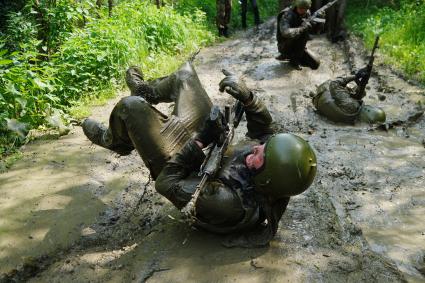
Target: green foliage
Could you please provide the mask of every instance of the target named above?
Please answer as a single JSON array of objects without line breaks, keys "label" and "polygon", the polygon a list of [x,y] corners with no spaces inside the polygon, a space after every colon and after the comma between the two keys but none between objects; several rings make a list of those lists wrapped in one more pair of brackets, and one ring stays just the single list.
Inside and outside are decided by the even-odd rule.
[{"label": "green foliage", "polygon": [[[87,105],[98,103],[111,96],[112,90],[123,83],[124,70],[131,65],[140,65],[148,78],[162,76],[175,70],[188,55],[214,40],[216,7],[216,0],[190,0],[168,1],[166,6],[158,9],[148,1],[132,1],[126,0],[116,1],[110,18],[106,9],[96,9],[95,0],[20,0],[0,8],[7,16],[0,22],[5,23],[0,29],[0,156],[13,151],[14,147],[25,142],[27,132],[31,129],[51,124],[52,117],[57,117],[58,113],[69,113],[75,117],[81,118],[88,114]],[[273,1],[258,1],[262,20],[277,14],[277,4]],[[234,0],[231,28],[240,28],[240,4]],[[248,24],[253,26],[253,15],[248,11]]]},{"label": "green foliage", "polygon": [[372,46],[375,34],[381,34],[381,39],[380,43],[382,55],[384,54],[387,62],[392,65],[404,71],[407,75],[425,83],[425,2],[414,0],[401,0],[392,2],[386,4],[381,1],[367,7],[363,1],[357,1],[351,2],[348,11],[347,23],[353,30],[364,38],[367,46]]},{"label": "green foliage", "polygon": [[[55,89],[54,69],[50,63],[36,59],[40,54],[30,48],[22,48],[27,51],[15,51],[11,53],[1,47],[5,45],[0,40],[0,133],[2,137],[1,144],[9,144],[18,145],[23,141],[26,134],[33,124],[36,126],[43,123],[45,117],[51,109],[59,100],[53,93]],[[3,146],[0,150],[0,154],[7,150]],[[32,44],[37,45],[36,40]]]},{"label": "green foliage", "polygon": [[[211,27],[215,27],[216,11],[216,0],[179,0],[175,5],[177,10],[183,13],[191,14],[195,11],[199,9],[203,11],[207,15],[208,22]],[[278,11],[278,1],[270,1],[260,0],[256,2],[260,11],[260,16],[262,20],[264,20],[277,15]],[[241,6],[238,0],[232,0],[232,11],[230,27],[236,29],[241,28]],[[247,22],[249,26],[254,26],[254,21],[250,2],[248,2]]]},{"label": "green foliage", "polygon": [[[112,17],[91,18],[76,6],[77,1],[63,0],[56,3],[72,3],[76,5],[65,9],[60,5],[50,8],[51,20],[53,29],[46,29],[48,36],[39,37],[40,25],[33,22],[32,9],[27,9],[27,13],[16,13],[8,21],[15,28],[9,28],[7,35],[0,38],[0,155],[8,152],[15,146],[25,141],[25,136],[28,130],[48,123],[49,117],[54,113],[71,111],[79,117],[86,112],[77,101],[96,100],[97,94],[104,93],[118,85],[122,84],[124,71],[129,65],[140,65],[148,78],[159,76],[173,71],[190,54],[206,44],[214,40],[214,36],[207,28],[205,13],[198,10],[190,15],[180,15],[170,7],[157,8],[146,2],[127,1],[115,6]],[[81,17],[75,14],[84,15],[85,25],[79,28]],[[64,16],[69,22],[62,22]]]},{"label": "green foliage", "polygon": [[21,44],[33,39],[40,40],[42,45],[38,46],[40,53],[50,54],[54,52],[73,30],[77,24],[84,22],[90,18],[90,14],[89,10],[95,5],[89,0],[81,1],[79,4],[72,0],[42,1],[27,0],[25,7],[17,12],[10,12],[7,16],[5,32],[9,50],[17,50],[21,49]]}]

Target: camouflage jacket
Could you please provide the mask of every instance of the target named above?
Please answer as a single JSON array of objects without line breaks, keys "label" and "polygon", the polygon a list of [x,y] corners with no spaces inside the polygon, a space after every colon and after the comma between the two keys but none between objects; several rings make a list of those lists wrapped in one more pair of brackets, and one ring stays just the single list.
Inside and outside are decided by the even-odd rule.
[{"label": "camouflage jacket", "polygon": [[[253,173],[245,166],[245,158],[251,151],[252,144],[257,144],[273,133],[271,127],[272,119],[270,114],[262,102],[255,95],[251,104],[245,107],[248,131],[247,136],[253,139],[257,139],[257,142],[243,143],[229,149],[225,156],[222,167],[214,179],[210,181],[201,193],[196,205],[197,219],[195,225],[209,231],[225,234],[231,234],[223,244],[227,246],[242,246],[246,247],[261,246],[267,244],[276,233],[279,221],[288,204],[289,198],[282,199],[272,202],[255,190],[252,179]],[[197,174],[200,166],[205,158],[203,151],[195,144],[194,140],[189,140],[180,152],[176,153],[167,163],[156,180],[156,189],[173,203],[180,210],[190,199],[200,178]],[[267,218],[267,225],[263,224]]]},{"label": "camouflage jacket", "polygon": [[352,124],[358,118],[362,104],[361,100],[364,96],[364,94],[359,94],[356,88],[352,89],[347,86],[348,83],[355,80],[355,76],[349,76],[345,77],[339,77],[333,80],[326,81],[318,86],[315,96],[313,98],[313,103],[318,112],[335,122],[349,123]]},{"label": "camouflage jacket", "polygon": [[304,18],[310,18],[310,12],[308,11],[304,16],[300,16],[295,10],[295,8],[288,7],[279,13],[277,19],[277,39],[279,52],[286,55],[291,56],[292,53],[301,51],[305,49],[306,44],[309,39],[309,35],[308,30],[302,27],[301,26]]}]

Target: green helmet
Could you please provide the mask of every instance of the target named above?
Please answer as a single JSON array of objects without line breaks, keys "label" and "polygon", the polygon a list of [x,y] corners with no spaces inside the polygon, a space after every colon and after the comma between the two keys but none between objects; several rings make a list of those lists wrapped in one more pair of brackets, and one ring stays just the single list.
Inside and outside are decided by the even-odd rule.
[{"label": "green helmet", "polygon": [[275,134],[267,142],[265,148],[264,164],[262,169],[258,174],[254,176],[254,181],[257,191],[263,193],[276,199],[293,196],[301,193],[307,189],[313,181],[317,171],[316,156],[310,145],[304,139],[292,134]]},{"label": "green helmet", "polygon": [[311,0],[294,0],[293,5],[295,7],[303,8],[305,9],[309,9],[311,6]]},{"label": "green helmet", "polygon": [[369,124],[378,123],[384,123],[386,120],[386,115],[382,108],[365,105],[361,107],[360,114],[360,119],[362,122],[371,123]]}]

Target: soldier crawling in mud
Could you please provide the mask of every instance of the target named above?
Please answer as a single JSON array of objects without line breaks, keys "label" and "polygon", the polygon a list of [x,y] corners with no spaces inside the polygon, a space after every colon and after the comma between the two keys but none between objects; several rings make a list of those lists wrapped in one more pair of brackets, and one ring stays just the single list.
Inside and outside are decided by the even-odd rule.
[{"label": "soldier crawling in mud", "polygon": [[[368,75],[366,68],[361,69],[354,75],[343,77],[339,77],[333,80],[328,80],[317,87],[317,92],[312,94],[313,98],[313,104],[320,114],[335,122],[339,122],[349,124],[353,124],[358,120],[372,124],[373,123],[384,123],[386,118],[385,112],[380,108],[367,105],[364,105],[362,100],[366,94],[364,88],[361,87],[361,83]],[[350,88],[349,83],[354,81],[357,85]]]},{"label": "soldier crawling in mud", "polygon": [[[384,123],[386,119],[385,113],[381,108],[364,105],[362,100],[366,95],[365,90],[370,78],[375,58],[375,52],[378,47],[379,37],[377,35],[367,66],[361,69],[354,75],[343,77],[339,77],[334,80],[328,80],[318,86],[316,93],[312,93],[313,103],[318,112],[335,122],[339,122],[353,124],[358,120],[372,124],[375,123]],[[354,81],[358,86],[351,87],[347,84]]]},{"label": "soldier crawling in mud", "polygon": [[[243,103],[247,122],[247,136],[252,139],[249,143],[240,144],[228,150],[217,174],[210,179],[196,202],[195,226],[214,233],[227,234],[223,244],[228,247],[238,246],[247,247],[264,246],[271,240],[277,231],[279,221],[287,206],[291,196],[301,193],[309,187],[316,175],[316,160],[315,153],[307,142],[300,137],[290,134],[274,134],[271,126],[272,118],[265,106],[243,81],[223,70],[226,76],[219,84],[220,91],[225,91]],[[116,105],[111,114],[108,128],[91,119],[86,119],[82,125],[85,134],[93,143],[127,156],[133,149],[137,150],[156,182],[155,187],[158,192],[172,202],[178,209],[182,209],[190,200],[200,180],[197,173],[205,157],[203,149],[218,139],[224,130],[211,121],[210,114],[212,104],[191,64],[186,62],[179,70],[168,76],[147,82],[143,80],[142,72],[136,67],[130,68],[127,72],[126,80],[132,95],[124,98]],[[165,115],[151,105],[161,102],[175,102],[174,109],[169,117]]]},{"label": "soldier crawling in mud", "polygon": [[[288,7],[279,13],[277,19],[277,38],[278,50],[280,54],[276,59],[279,60],[289,60],[290,64],[297,70],[301,70],[301,66],[307,66],[313,69],[318,69],[320,62],[318,58],[310,51],[306,47],[307,42],[310,38],[309,33],[314,29],[320,28],[320,24],[313,21],[309,21],[307,20],[310,16],[309,8],[311,7],[311,0],[294,0],[292,7]],[[321,17],[325,16],[323,11],[320,16]]]}]

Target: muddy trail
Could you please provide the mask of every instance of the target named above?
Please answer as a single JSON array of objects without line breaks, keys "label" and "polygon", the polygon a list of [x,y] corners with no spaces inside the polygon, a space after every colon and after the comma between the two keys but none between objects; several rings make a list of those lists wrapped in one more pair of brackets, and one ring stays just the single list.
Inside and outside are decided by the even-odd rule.
[{"label": "muddy trail", "polygon": [[[317,72],[304,67],[301,71],[294,71],[287,63],[276,61],[275,21],[271,20],[256,31],[250,30],[220,44],[202,50],[196,58],[195,65],[203,85],[216,104],[232,104],[232,98],[218,92],[218,83],[222,78],[221,69],[225,68],[245,77],[246,82],[264,100],[280,130],[296,133],[309,141],[316,151],[318,159],[318,174],[311,188],[303,194],[292,198],[279,226],[278,232],[269,247],[254,249],[226,249],[219,244],[222,237],[190,228],[181,221],[180,213],[167,200],[156,193],[148,172],[137,153],[122,157],[91,144],[84,136],[80,127],[75,127],[70,134],[54,141],[37,141],[25,146],[24,157],[7,172],[0,175],[0,282],[18,281],[41,282],[388,282],[425,282],[425,117],[416,114],[425,101],[424,90],[405,81],[378,62],[365,103],[384,107],[389,123],[386,130],[365,124],[348,126],[331,123],[314,112],[309,94],[321,82],[363,66],[365,62],[363,47],[354,40],[335,46],[319,35],[309,42],[309,48],[320,56],[322,63]],[[93,117],[106,122],[117,98],[105,106],[95,109]],[[238,129],[234,142],[245,138],[245,122]],[[159,105],[161,111],[170,112],[170,105]]]}]

